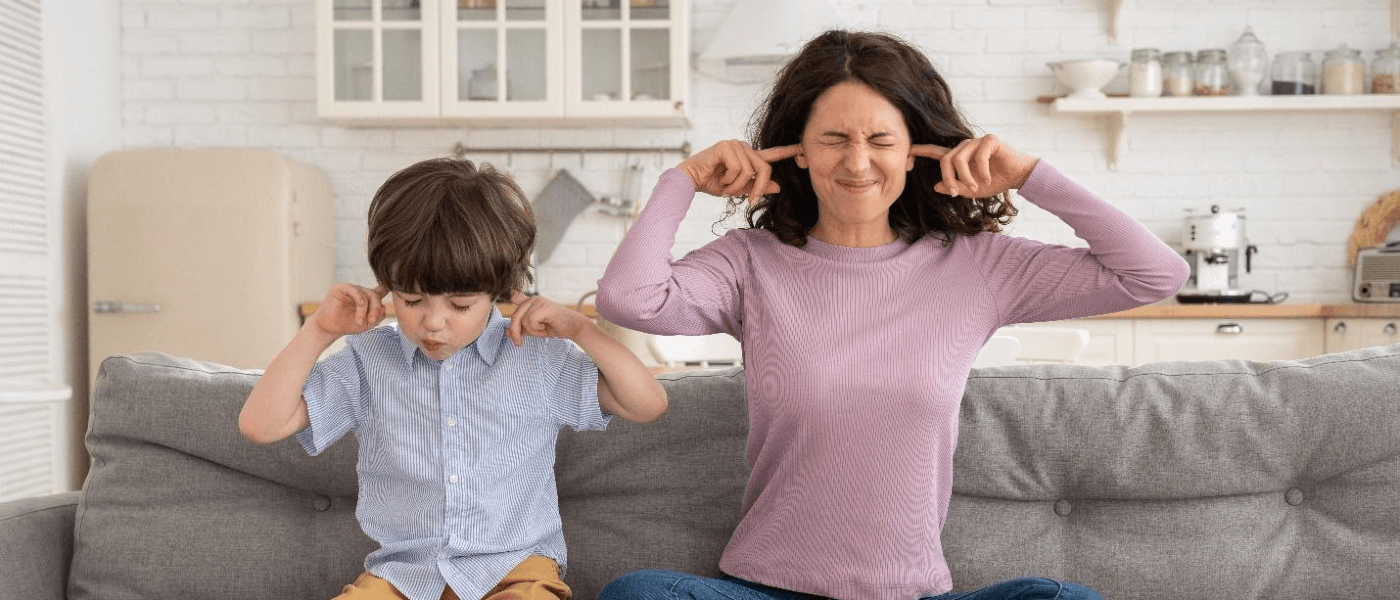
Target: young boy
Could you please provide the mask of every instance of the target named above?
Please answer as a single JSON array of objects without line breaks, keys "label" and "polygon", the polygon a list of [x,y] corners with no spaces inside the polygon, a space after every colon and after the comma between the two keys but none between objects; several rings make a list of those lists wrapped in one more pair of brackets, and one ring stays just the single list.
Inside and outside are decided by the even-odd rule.
[{"label": "young boy", "polygon": [[[318,454],[351,430],[359,440],[359,520],[364,531],[381,546],[366,558],[366,571],[337,598],[478,599],[509,592],[511,598],[567,599],[571,592],[561,579],[565,551],[553,472],[556,439],[559,428],[604,429],[612,414],[638,423],[654,420],[667,410],[666,394],[647,367],[583,315],[539,297],[527,298],[518,292],[529,279],[529,258],[535,236],[533,216],[521,189],[502,172],[464,160],[437,159],[420,162],[392,175],[376,193],[369,210],[369,262],[380,285],[373,289],[339,283],[267,369],[240,414],[239,429],[251,441],[270,444],[294,434],[311,455]],[[391,291],[398,325],[373,328],[385,315],[382,297]],[[317,358],[341,336],[349,336],[345,349],[317,364]],[[501,316],[494,303],[508,300],[518,304],[510,320]]]}]

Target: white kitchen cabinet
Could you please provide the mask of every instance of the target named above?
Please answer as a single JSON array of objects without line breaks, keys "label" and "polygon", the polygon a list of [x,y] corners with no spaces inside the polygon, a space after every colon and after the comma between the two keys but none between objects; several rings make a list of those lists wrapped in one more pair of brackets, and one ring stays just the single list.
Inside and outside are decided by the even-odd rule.
[{"label": "white kitchen cabinet", "polygon": [[1133,335],[1134,341],[1133,364],[1172,360],[1239,359],[1262,361],[1306,358],[1325,353],[1324,337],[1317,318],[1258,318],[1253,319],[1137,319],[1134,323]]},{"label": "white kitchen cabinet", "polygon": [[1094,366],[1129,365],[1133,364],[1133,319],[1077,319],[1055,322],[1018,324],[1017,328],[1034,328],[1039,327],[1084,329],[1090,333],[1090,341],[1077,363]]},{"label": "white kitchen cabinet", "polygon": [[486,121],[540,125],[540,119],[621,122],[650,125],[684,124],[686,113],[689,32],[687,0],[424,0],[317,0],[318,110],[323,118],[350,121]]},{"label": "white kitchen cabinet", "polygon": [[1400,343],[1400,319],[1374,318],[1332,318],[1326,320],[1325,338],[1326,342],[1326,353],[1339,352],[1366,347],[1388,345]]}]

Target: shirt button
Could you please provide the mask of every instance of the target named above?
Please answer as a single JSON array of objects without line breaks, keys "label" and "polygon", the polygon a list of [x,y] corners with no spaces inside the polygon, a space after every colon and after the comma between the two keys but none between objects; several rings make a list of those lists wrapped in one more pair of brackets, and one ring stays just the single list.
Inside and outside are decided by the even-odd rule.
[{"label": "shirt button", "polygon": [[460,480],[459,479],[457,475],[451,475],[447,480],[451,483],[456,483]]},{"label": "shirt button", "polygon": [[454,366],[450,364],[446,364],[448,365],[444,365],[444,369],[448,371],[449,371],[453,370]]},{"label": "shirt button", "polygon": [[453,427],[457,424],[457,420],[454,418],[449,418],[446,422],[446,423],[449,427]]}]

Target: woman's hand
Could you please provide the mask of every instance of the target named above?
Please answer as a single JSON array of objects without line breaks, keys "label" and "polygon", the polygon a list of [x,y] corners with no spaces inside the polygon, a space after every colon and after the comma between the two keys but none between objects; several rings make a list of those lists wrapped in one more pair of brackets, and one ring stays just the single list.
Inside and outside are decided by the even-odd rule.
[{"label": "woman's hand", "polygon": [[375,326],[384,319],[386,312],[382,299],[388,292],[387,287],[382,284],[372,289],[346,283],[340,283],[332,287],[316,311],[308,320],[308,324],[314,325],[318,330],[327,335],[337,337],[361,333]]},{"label": "woman's hand", "polygon": [[747,194],[749,204],[755,203],[763,195],[780,191],[779,185],[771,181],[771,163],[800,154],[800,146],[794,145],[755,150],[747,143],[736,140],[727,140],[719,142],[684,161],[677,167],[689,176],[696,190],[717,196],[727,197]]},{"label": "woman's hand", "polygon": [[952,149],[930,144],[915,144],[911,146],[911,154],[939,160],[943,179],[933,187],[936,191],[953,196],[962,196],[972,198],[987,198],[1023,186],[1039,159],[1016,150],[990,134],[983,137],[965,140]]}]

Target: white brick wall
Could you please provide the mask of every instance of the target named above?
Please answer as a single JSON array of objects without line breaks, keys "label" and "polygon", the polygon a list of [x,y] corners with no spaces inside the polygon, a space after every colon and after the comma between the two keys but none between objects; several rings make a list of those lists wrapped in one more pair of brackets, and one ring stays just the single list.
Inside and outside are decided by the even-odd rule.
[{"label": "white brick wall", "polygon": [[[1117,43],[1108,40],[1106,3],[1099,0],[969,0],[926,2],[910,0],[835,0],[832,5],[851,26],[884,28],[906,36],[927,50],[953,86],[959,102],[974,125],[1048,161],[1140,220],[1170,244],[1178,240],[1185,208],[1204,209],[1213,204],[1246,210],[1250,240],[1261,248],[1241,286],[1291,294],[1290,302],[1344,302],[1350,298],[1344,246],[1359,214],[1382,193],[1400,187],[1400,174],[1391,165],[1391,114],[1313,113],[1133,115],[1117,171],[1106,170],[1106,133],[1098,117],[1053,116],[1034,98],[1060,91],[1043,63],[1072,56],[1099,55],[1126,59],[1131,47],[1154,46],[1166,51],[1226,47],[1250,24],[1273,53],[1290,50],[1324,51],[1344,42],[1365,51],[1366,60],[1389,42],[1392,0],[1178,0],[1174,2],[1125,3]],[[366,284],[372,280],[364,258],[364,213],[373,190],[393,171],[422,158],[448,154],[456,143],[499,146],[691,145],[698,150],[720,139],[739,137],[763,89],[759,84],[731,84],[697,72],[691,75],[692,126],[687,129],[486,129],[458,126],[435,128],[349,128],[319,122],[315,116],[313,7],[309,0],[123,0],[123,141],[126,146],[251,146],[268,148],[317,165],[329,174],[337,195],[337,278]],[[542,293],[569,302],[593,288],[625,227],[621,218],[589,211],[573,223],[551,260],[538,269]],[[597,196],[620,194],[625,165],[641,163],[649,180],[680,159],[675,154],[617,154],[472,156],[508,168],[532,197],[544,188],[554,169],[566,168]],[[683,225],[676,256],[713,238],[723,201],[702,196]],[[1026,203],[1012,233],[1060,243],[1078,244],[1066,225]],[[692,0],[693,51],[702,50],[736,0]]]}]

